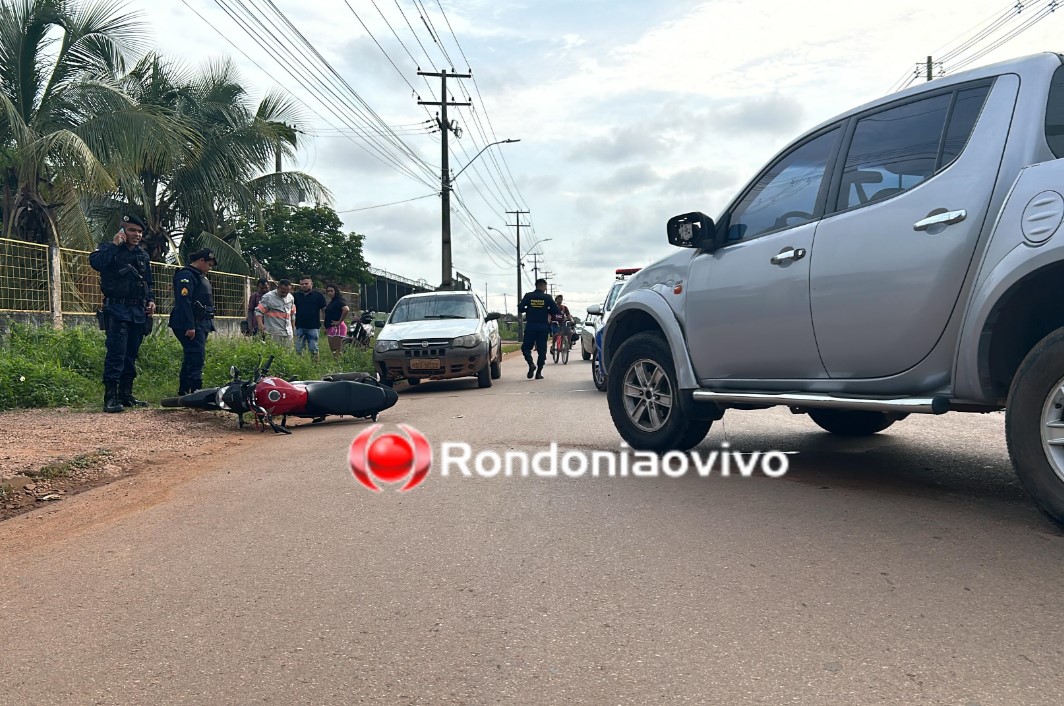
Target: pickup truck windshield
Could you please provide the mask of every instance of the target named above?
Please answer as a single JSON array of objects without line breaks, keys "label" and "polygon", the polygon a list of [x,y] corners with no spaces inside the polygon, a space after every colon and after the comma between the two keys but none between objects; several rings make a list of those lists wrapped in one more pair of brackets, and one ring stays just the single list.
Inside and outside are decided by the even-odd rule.
[{"label": "pickup truck windshield", "polygon": [[388,323],[402,323],[412,321],[439,319],[479,319],[476,307],[469,295],[459,295],[443,295],[428,297],[415,297],[404,299],[397,304]]}]

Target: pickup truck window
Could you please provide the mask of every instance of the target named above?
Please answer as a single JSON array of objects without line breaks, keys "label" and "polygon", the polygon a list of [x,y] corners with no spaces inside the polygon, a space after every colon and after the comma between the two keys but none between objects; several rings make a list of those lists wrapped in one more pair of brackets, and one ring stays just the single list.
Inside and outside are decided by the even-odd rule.
[{"label": "pickup truck window", "polygon": [[909,103],[868,116],[858,121],[846,160],[839,197],[838,209],[843,210],[892,196],[915,186],[931,176],[937,168],[941,141],[953,94],[945,94]]},{"label": "pickup truck window", "polygon": [[779,160],[764,174],[733,210],[729,218],[728,241],[749,239],[768,232],[796,226],[812,221],[816,217],[817,203],[828,161],[834,152],[841,130],[835,128],[798,146]]},{"label": "pickup truck window", "polygon": [[959,91],[950,118],[950,122],[943,145],[942,156],[939,162],[939,169],[947,165],[957,158],[964,148],[972,132],[990,89],[990,84]]},{"label": "pickup truck window", "polygon": [[1055,71],[1051,80],[1048,99],[1045,122],[1045,133],[1048,144],[1055,157],[1059,158],[1064,157],[1064,65]]}]

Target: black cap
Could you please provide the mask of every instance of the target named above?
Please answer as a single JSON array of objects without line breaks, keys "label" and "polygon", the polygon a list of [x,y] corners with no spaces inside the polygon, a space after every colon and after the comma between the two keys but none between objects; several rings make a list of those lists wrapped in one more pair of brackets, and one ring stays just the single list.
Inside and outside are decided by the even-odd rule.
[{"label": "black cap", "polygon": [[209,248],[203,248],[194,252],[189,255],[189,262],[193,262],[202,259],[212,261],[217,265],[217,259],[215,253]]},{"label": "black cap", "polygon": [[139,226],[142,230],[146,230],[146,224],[142,219],[135,215],[124,215],[121,220],[123,225],[130,224]]}]

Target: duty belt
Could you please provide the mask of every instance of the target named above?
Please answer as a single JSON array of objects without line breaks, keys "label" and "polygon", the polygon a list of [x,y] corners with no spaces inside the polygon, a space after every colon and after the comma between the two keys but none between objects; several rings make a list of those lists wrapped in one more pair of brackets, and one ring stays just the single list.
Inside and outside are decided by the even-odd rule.
[{"label": "duty belt", "polygon": [[126,299],[122,298],[106,297],[105,300],[105,304],[115,304],[133,306],[139,306],[144,305],[144,299]]}]

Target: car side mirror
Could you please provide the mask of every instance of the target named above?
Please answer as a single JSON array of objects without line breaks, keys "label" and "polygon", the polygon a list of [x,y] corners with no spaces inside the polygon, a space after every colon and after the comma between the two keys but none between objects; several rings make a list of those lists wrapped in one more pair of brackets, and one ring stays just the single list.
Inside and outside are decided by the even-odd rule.
[{"label": "car side mirror", "polygon": [[492,312],[487,314],[484,318],[485,322],[488,322],[500,319],[502,315],[498,312]]},{"label": "car side mirror", "polygon": [[592,316],[602,316],[602,306],[597,304],[593,304],[587,307],[587,313]]},{"label": "car side mirror", "polygon": [[675,216],[667,222],[667,232],[669,243],[674,246],[691,248],[704,247],[715,247],[715,226],[712,219],[699,211]]},{"label": "car side mirror", "polygon": [[375,320],[373,325],[377,328],[383,328],[384,324],[384,322],[383,321]]}]

